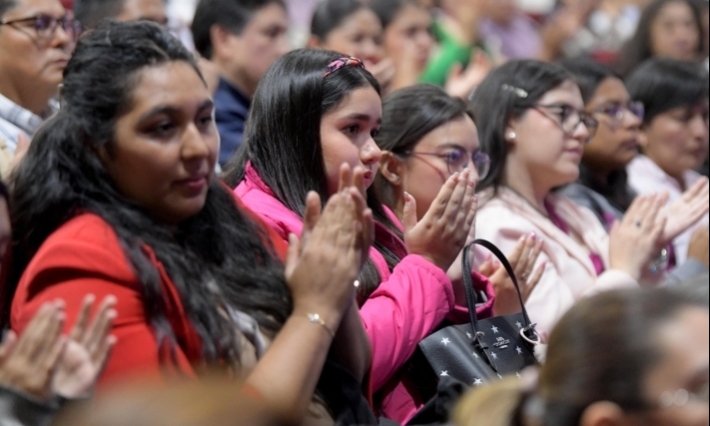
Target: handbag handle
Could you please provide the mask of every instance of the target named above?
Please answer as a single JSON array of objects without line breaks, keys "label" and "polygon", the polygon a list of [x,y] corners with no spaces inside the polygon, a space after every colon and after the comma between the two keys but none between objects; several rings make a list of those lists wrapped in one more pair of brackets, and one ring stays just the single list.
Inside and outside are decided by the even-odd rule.
[{"label": "handbag handle", "polygon": [[[515,286],[521,306],[524,323],[524,327],[521,331],[521,335],[531,340],[536,337],[534,329],[535,325],[531,323],[525,306],[516,275],[506,256],[492,243],[483,239],[477,239],[464,248],[462,256],[463,266],[463,278],[469,309],[468,308],[472,330],[477,340],[479,337],[478,320],[476,310],[476,299],[473,282],[469,254],[472,247],[479,245],[489,250],[496,256],[508,273]],[[534,336],[528,336],[527,332],[532,332]]]}]

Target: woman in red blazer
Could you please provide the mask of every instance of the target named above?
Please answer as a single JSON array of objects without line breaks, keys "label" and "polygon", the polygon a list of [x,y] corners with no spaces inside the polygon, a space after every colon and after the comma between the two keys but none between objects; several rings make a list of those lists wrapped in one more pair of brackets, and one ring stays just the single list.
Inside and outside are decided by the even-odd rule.
[{"label": "woman in red blazer", "polygon": [[[308,424],[332,424],[339,413],[333,408],[358,399],[342,395],[348,379],[358,384],[369,368],[369,347],[354,302],[354,283],[373,237],[372,218],[357,187],[363,174],[343,168],[342,190],[330,200],[321,214],[320,201],[314,194],[309,199],[308,225],[301,239],[292,236],[289,249],[272,237],[214,176],[219,140],[214,121],[214,103],[191,53],[165,31],[149,23],[106,23],[82,39],[65,71],[60,112],[39,131],[18,173],[12,202],[14,237],[5,272],[3,313],[13,329],[20,333],[44,301],[59,299],[66,301],[67,325],[72,323],[86,294],[117,296],[117,315],[111,332],[118,340],[101,381],[101,385],[131,376],[199,375],[204,369],[217,368],[244,381],[249,389],[286,412],[315,420]],[[355,415],[353,422],[364,424],[375,419]],[[319,398],[313,398],[318,383]]]}]

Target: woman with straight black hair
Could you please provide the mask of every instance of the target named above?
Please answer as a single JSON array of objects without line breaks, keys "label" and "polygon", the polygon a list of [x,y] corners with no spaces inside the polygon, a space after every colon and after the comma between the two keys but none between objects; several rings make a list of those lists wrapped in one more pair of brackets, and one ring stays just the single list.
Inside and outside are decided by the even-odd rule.
[{"label": "woman with straight black hair", "polygon": [[678,60],[697,61],[705,60],[705,46],[703,42],[704,32],[701,12],[695,0],[655,0],[645,8],[634,36],[626,44],[619,53],[615,68],[620,75],[626,77],[632,73],[641,63],[653,57],[673,58]]},{"label": "woman with straight black hair", "polygon": [[[413,197],[407,197],[402,226],[391,211],[380,203],[371,187],[378,170],[381,153],[374,140],[380,127],[382,108],[378,83],[358,59],[323,50],[300,50],[288,54],[278,61],[266,75],[254,99],[245,144],[227,171],[227,180],[244,203],[258,214],[284,239],[291,233],[299,234],[307,219],[303,214],[315,200],[303,201],[308,191],[315,191],[324,199],[338,192],[338,166],[344,162],[364,171],[361,191],[365,193],[376,222],[376,239],[370,257],[356,283],[359,288],[360,313],[373,346],[373,389],[380,392],[380,406],[396,407],[384,414],[404,424],[413,414],[416,406],[413,396],[405,389],[403,394],[393,392],[399,382],[397,374],[414,352],[419,341],[430,334],[449,315],[467,316],[464,292],[456,291],[446,273],[462,250],[475,213],[474,181],[468,170],[450,177],[430,210],[418,221]],[[390,405],[393,398],[400,402]]]},{"label": "woman with straight black hair", "polygon": [[[343,190],[329,201],[319,221],[320,208],[307,211],[303,242],[291,235],[289,248],[244,207],[214,175],[218,143],[213,101],[192,54],[175,38],[154,23],[104,23],[81,40],[65,71],[61,111],[38,132],[17,174],[12,202],[14,232],[4,286],[3,314],[15,331],[21,332],[43,302],[64,299],[68,318],[76,316],[85,295],[115,295],[118,300],[112,334],[118,339],[101,381],[102,385],[135,375],[159,379],[168,376],[193,377],[215,368],[244,381],[250,391],[298,420],[308,412],[308,424],[332,424],[343,415],[353,423],[373,422],[372,414],[361,416],[351,414],[364,401],[356,396],[370,360],[357,357],[369,348],[355,309],[353,284],[370,241],[372,223],[347,168],[343,169]],[[364,349],[339,355],[342,339]],[[324,379],[318,386],[322,398],[312,398],[325,364]],[[356,393],[344,394],[350,380]],[[333,364],[325,359],[333,346]],[[327,263],[328,271],[317,269]]]},{"label": "woman with straight black hair", "polygon": [[[581,90],[587,112],[593,115],[599,122],[599,128],[593,139],[585,146],[578,181],[561,189],[560,193],[592,211],[604,226],[610,229],[616,220],[621,220],[638,193],[629,185],[626,167],[637,157],[642,138],[642,125],[645,114],[644,104],[631,98],[623,82],[611,69],[586,59],[573,59],[561,64],[572,73]],[[668,221],[688,227],[702,218],[709,208],[708,192],[710,188],[705,180],[697,180],[683,195],[674,201]],[[708,271],[700,261],[707,251],[699,239],[688,259],[694,261],[678,263],[674,254],[673,246],[669,244],[668,259],[668,268],[674,272],[668,277],[680,282],[685,277]],[[663,188],[654,188],[653,193],[661,193]]]},{"label": "woman with straight black hair", "polygon": [[479,185],[481,202],[477,218],[477,235],[494,243],[504,251],[510,251],[520,239],[533,232],[544,241],[539,262],[546,262],[546,271],[526,303],[532,320],[537,323],[540,331],[548,333],[567,310],[583,297],[614,288],[638,286],[640,282],[654,284],[663,277],[663,270],[652,274],[648,265],[666,243],[674,238],[673,231],[665,227],[666,221],[659,212],[665,199],[655,196],[637,198],[621,221],[615,224],[609,234],[591,212],[554,193],[553,189],[577,181],[584,146],[592,138],[599,122],[584,110],[584,101],[572,75],[558,65],[535,61],[511,61],[492,73],[477,90],[471,104],[478,123],[482,149],[491,157],[491,170]]},{"label": "woman with straight black hair", "polygon": [[[626,83],[631,97],[644,105],[646,111],[641,128],[642,136],[639,145],[642,155],[637,156],[628,166],[629,183],[636,192],[643,195],[665,190],[669,195],[669,203],[682,199],[683,195],[699,185],[707,185],[707,179],[697,171],[708,156],[708,146],[710,135],[708,124],[710,84],[707,71],[696,63],[668,59],[654,58],[644,63],[628,78]],[[680,264],[686,260],[693,231],[701,226],[708,227],[707,204],[699,223],[695,224],[673,241],[676,258]],[[708,202],[707,192],[703,201]]]},{"label": "woman with straight black hair", "polygon": [[635,426],[642,425],[665,426],[706,426],[710,418],[708,405],[709,321],[707,302],[694,296],[687,296],[675,291],[635,289],[607,292],[579,303],[566,314],[550,336],[546,362],[538,373],[532,372],[521,380],[514,378],[477,389],[462,399],[454,414],[453,425],[460,426]]}]

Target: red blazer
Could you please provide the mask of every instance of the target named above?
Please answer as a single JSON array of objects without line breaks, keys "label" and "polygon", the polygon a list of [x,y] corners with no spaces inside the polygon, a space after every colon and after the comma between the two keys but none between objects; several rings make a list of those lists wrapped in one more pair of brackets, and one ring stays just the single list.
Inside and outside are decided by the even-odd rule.
[{"label": "red blazer", "polygon": [[[67,317],[65,331],[69,332],[75,321],[85,295],[94,294],[99,302],[107,295],[117,296],[117,316],[111,332],[118,339],[98,386],[132,377],[160,379],[166,370],[190,376],[196,375],[193,366],[201,361],[201,344],[199,336],[188,322],[177,290],[167,273],[150,248],[146,246],[146,252],[159,272],[168,311],[168,316],[179,343],[172,362],[169,348],[159,346],[144,311],[139,282],[111,226],[100,217],[94,214],[86,213],[73,218],[58,229],[44,242],[23,273],[13,300],[11,311],[11,328],[20,334],[44,302],[60,299],[65,300]],[[275,235],[269,227],[265,227],[279,257],[285,258],[287,247],[281,238]],[[238,202],[240,208],[261,224],[260,220]]]}]

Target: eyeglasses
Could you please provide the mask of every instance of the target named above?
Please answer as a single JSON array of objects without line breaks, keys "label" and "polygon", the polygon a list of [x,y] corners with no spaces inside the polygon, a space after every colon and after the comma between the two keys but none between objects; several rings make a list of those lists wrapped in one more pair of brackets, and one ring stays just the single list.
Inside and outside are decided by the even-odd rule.
[{"label": "eyeglasses", "polygon": [[636,102],[632,101],[627,103],[626,105],[620,103],[603,106],[594,110],[593,113],[602,114],[606,115],[611,120],[610,123],[613,127],[619,127],[622,123],[626,112],[629,112],[642,121],[643,121],[645,114],[645,108],[643,102]]},{"label": "eyeglasses", "polygon": [[39,38],[46,40],[52,39],[55,35],[58,27],[61,26],[68,36],[74,41],[78,39],[82,32],[83,27],[79,21],[65,16],[58,19],[45,14],[39,14],[31,17],[12,20],[4,20],[0,21],[0,25],[8,25],[17,28],[17,24],[29,24],[27,26],[33,28]]},{"label": "eyeglasses", "polygon": [[408,155],[417,156],[432,156],[442,159],[446,162],[448,171],[450,175],[463,172],[472,162],[478,175],[479,180],[483,180],[488,174],[490,167],[490,158],[485,152],[477,151],[471,156],[464,148],[451,148],[447,153],[440,153],[412,152]]},{"label": "eyeglasses", "polygon": [[[536,105],[532,107],[557,124],[567,137],[571,137],[581,124],[585,126],[589,134],[587,142],[591,141],[596,133],[599,123],[593,116],[583,111],[577,109],[569,105],[561,104],[553,104],[549,105]],[[551,117],[546,110],[554,110],[554,114],[557,118]]]}]

